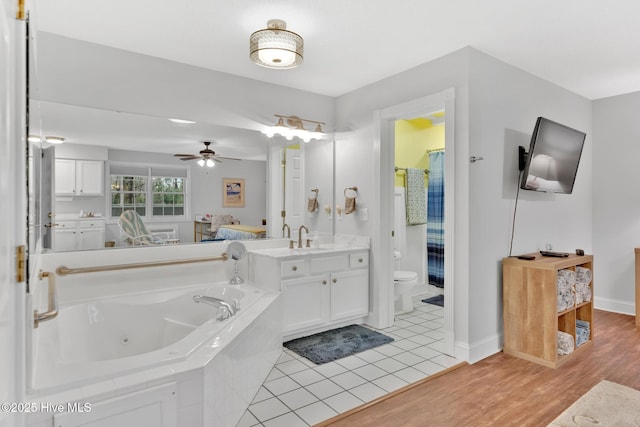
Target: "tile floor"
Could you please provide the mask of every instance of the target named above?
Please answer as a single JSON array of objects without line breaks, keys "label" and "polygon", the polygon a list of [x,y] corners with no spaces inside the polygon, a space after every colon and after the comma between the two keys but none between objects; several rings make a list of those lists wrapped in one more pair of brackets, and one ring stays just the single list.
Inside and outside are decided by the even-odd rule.
[{"label": "tile floor", "polygon": [[414,296],[415,311],[397,316],[394,326],[379,331],[394,338],[393,342],[333,362],[317,365],[289,350],[284,348],[281,356],[239,423],[239,427],[261,426],[270,427],[292,427],[313,425],[431,375],[460,362],[442,353],[443,339],[443,308],[421,302],[427,295]]}]

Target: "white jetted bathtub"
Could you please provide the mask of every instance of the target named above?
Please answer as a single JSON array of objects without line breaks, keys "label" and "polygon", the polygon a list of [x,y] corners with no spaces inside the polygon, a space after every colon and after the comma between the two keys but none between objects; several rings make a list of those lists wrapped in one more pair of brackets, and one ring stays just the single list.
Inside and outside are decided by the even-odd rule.
[{"label": "white jetted bathtub", "polygon": [[[91,401],[90,389],[105,397],[121,396],[129,391],[138,391],[167,381],[177,384],[172,394],[182,391],[192,398],[188,402],[177,395],[175,415],[177,425],[218,425],[238,419],[279,356],[281,345],[281,316],[278,295],[249,285],[214,284],[207,286],[201,285],[100,299],[61,307],[57,318],[40,324],[34,331],[32,386],[32,400],[42,401],[57,395],[59,399]],[[193,301],[196,295],[214,297],[239,306],[236,314],[224,320],[218,320],[219,309],[206,303]],[[239,402],[237,394],[229,394],[235,401],[207,402],[208,396],[225,396],[225,390],[219,389],[240,380],[248,396]],[[232,354],[233,362],[227,362],[225,355]],[[189,422],[181,418],[180,411],[189,418]],[[196,390],[200,391],[198,397],[193,397]],[[200,411],[195,417],[192,411]]]}]

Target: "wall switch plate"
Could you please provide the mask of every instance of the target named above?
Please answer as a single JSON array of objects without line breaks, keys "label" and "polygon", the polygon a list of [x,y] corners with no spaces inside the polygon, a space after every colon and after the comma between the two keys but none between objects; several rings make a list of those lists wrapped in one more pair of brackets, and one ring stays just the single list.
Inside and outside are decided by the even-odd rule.
[{"label": "wall switch plate", "polygon": [[360,216],[360,220],[363,221],[368,221],[368,208],[360,208],[358,211]]}]

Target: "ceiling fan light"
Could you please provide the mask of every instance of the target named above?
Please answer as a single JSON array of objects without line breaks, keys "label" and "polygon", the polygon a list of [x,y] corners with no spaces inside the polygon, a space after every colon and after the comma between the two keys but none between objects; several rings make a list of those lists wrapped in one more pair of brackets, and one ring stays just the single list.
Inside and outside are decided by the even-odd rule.
[{"label": "ceiling fan light", "polygon": [[211,159],[207,159],[206,162],[206,166],[211,168],[215,166],[215,162]]},{"label": "ceiling fan light", "polygon": [[198,160],[197,163],[200,167],[203,167],[205,164],[205,160],[201,158],[201,159]]}]

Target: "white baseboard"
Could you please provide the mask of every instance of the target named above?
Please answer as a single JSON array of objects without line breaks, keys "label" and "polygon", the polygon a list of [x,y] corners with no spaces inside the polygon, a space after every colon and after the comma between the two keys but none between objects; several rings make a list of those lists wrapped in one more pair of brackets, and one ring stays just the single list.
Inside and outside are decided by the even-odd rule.
[{"label": "white baseboard", "polygon": [[470,345],[466,343],[458,341],[455,342],[455,356],[457,359],[464,360],[472,364],[492,355],[502,351],[502,335],[495,335]]},{"label": "white baseboard", "polygon": [[594,301],[594,308],[602,310],[635,316],[635,303],[627,301],[600,297],[595,296]]}]

